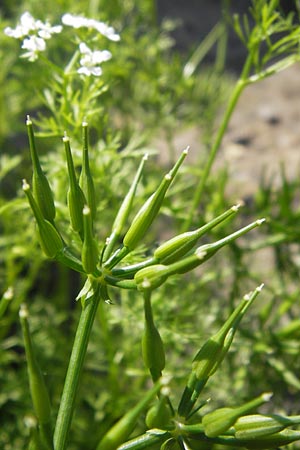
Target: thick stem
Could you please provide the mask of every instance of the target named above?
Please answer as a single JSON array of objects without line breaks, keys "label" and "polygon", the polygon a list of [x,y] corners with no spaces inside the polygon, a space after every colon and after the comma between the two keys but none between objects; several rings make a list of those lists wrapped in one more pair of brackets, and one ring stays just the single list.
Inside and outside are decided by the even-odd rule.
[{"label": "thick stem", "polygon": [[77,329],[68,368],[62,395],[54,433],[54,446],[55,450],[64,450],[66,446],[70,427],[74,410],[74,406],[80,377],[88,345],[90,334],[101,295],[100,286],[94,295],[94,296],[87,300],[83,307]]}]

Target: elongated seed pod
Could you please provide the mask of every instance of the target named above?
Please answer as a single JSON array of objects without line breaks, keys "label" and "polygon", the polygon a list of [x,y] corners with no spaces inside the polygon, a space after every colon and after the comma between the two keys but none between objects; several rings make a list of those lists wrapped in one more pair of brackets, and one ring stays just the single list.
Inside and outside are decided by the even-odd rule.
[{"label": "elongated seed pod", "polygon": [[188,153],[188,149],[185,149],[176,163],[169,173],[164,177],[158,188],[148,199],[139,211],[133,220],[131,225],[124,237],[123,242],[124,246],[128,248],[130,251],[134,249],[143,238],[157,215],[161,207],[167,191],[179,168]]},{"label": "elongated seed pod", "polygon": [[82,263],[83,267],[87,274],[93,274],[96,270],[97,264],[99,260],[99,255],[98,246],[93,234],[92,227],[91,211],[88,206],[85,206],[83,210],[84,228],[84,237],[82,247]]},{"label": "elongated seed pod", "polygon": [[160,443],[160,444],[172,435],[167,431],[158,429],[152,429],[141,435],[130,440],[123,444],[118,447],[118,450],[132,450],[148,448],[153,448],[151,447]]},{"label": "elongated seed pod", "polygon": [[91,174],[89,162],[89,158],[88,135],[88,126],[87,122],[83,122],[82,125],[83,145],[82,164],[82,168],[79,180],[79,184],[86,198],[88,207],[90,208],[92,220],[96,219],[95,218],[96,212],[96,200],[94,183],[93,178]]},{"label": "elongated seed pod", "polygon": [[233,206],[222,214],[212,220],[203,226],[195,230],[183,233],[174,237],[160,245],[154,252],[154,257],[158,259],[161,263],[169,265],[170,264],[177,261],[189,252],[195,245],[198,240],[207,232],[234,214],[236,214],[240,207],[240,204],[238,204]]},{"label": "elongated seed pod", "polygon": [[147,413],[145,421],[147,426],[149,429],[154,428],[159,428],[166,429],[170,428],[172,416],[168,402],[168,397],[169,393],[163,393],[163,388],[160,395],[160,398],[156,401],[155,405],[152,406]]},{"label": "elongated seed pod", "polygon": [[263,284],[249,294],[245,295],[243,299],[223,325],[219,331],[205,342],[196,355],[192,364],[192,369],[178,407],[178,414],[186,418],[190,413],[209,377],[213,375],[223,360],[229,349],[236,331],[241,320],[259,293],[262,291]]},{"label": "elongated seed pod", "polygon": [[167,440],[161,445],[160,450],[180,450],[181,448],[176,438],[171,438]]},{"label": "elongated seed pod", "polygon": [[[209,244],[203,245],[197,248],[193,254],[194,260],[192,256],[176,263],[175,262],[173,266],[173,270],[176,268],[175,264],[179,264],[176,273],[181,274],[185,273],[195,267],[203,263],[209,259],[219,250],[230,243],[234,241],[248,232],[264,223],[265,219],[259,219],[253,222],[231,234],[213,243]],[[197,264],[197,259],[199,260]]]},{"label": "elongated seed pod", "polygon": [[56,260],[62,263],[68,267],[76,271],[81,273],[85,273],[85,271],[83,268],[81,260],[76,257],[72,252],[72,251],[69,247],[65,246],[56,256]]},{"label": "elongated seed pod", "polygon": [[113,224],[111,233],[107,241],[107,244],[104,255],[104,260],[105,262],[110,255],[116,243],[120,237],[127,220],[132,208],[133,201],[139,181],[141,177],[143,171],[144,165],[148,158],[147,153],[143,158],[140,164],[137,172],[128,192],[123,200]]},{"label": "elongated seed pod", "polygon": [[48,448],[53,448],[52,441],[51,409],[48,391],[46,387],[45,381],[39,366],[36,360],[35,354],[29,328],[28,319],[28,311],[25,305],[22,305],[20,311],[20,320],[22,328],[27,364],[29,381],[30,391],[35,413],[40,426],[41,440],[47,442]]},{"label": "elongated seed pod", "polygon": [[151,290],[160,286],[167,278],[167,266],[161,265],[153,265],[140,270],[135,274],[134,279],[136,283],[139,290],[144,291]]},{"label": "elongated seed pod", "polygon": [[275,415],[266,415],[255,414],[242,417],[238,419],[234,426],[235,433],[235,437],[239,439],[254,439],[272,434],[277,433],[292,425],[296,425],[300,423],[300,416],[293,416],[289,417],[273,414]]},{"label": "elongated seed pod", "polygon": [[68,205],[71,224],[74,231],[78,232],[81,237],[83,237],[83,209],[85,204],[87,203],[83,192],[79,185],[76,177],[74,165],[72,156],[71,152],[70,143],[69,137],[65,134],[63,141],[65,145],[65,149],[67,160],[69,179],[69,189],[67,195],[67,201]]},{"label": "elongated seed pod", "polygon": [[244,447],[250,450],[259,450],[276,449],[300,440],[300,432],[293,430],[284,430],[281,432],[266,436],[254,439],[244,440],[240,440],[236,439],[236,441],[239,445]]},{"label": "elongated seed pod", "polygon": [[9,287],[4,293],[0,300],[0,320],[5,313],[9,305],[14,296],[14,291],[12,287]]},{"label": "elongated seed pod", "polygon": [[[263,223],[263,219],[254,222],[232,234],[214,243],[201,246],[191,255],[180,260],[169,264],[159,264],[151,265],[140,270],[135,275],[135,279],[138,289],[141,290],[153,289],[159,287],[170,275],[187,273],[203,263],[214,255],[218,250],[249,231]],[[181,250],[181,243],[187,244],[190,236],[186,233],[173,238],[165,247],[161,245],[161,251],[154,253],[154,260],[160,258],[164,261],[171,262],[168,258],[164,259],[164,254],[166,257],[171,247],[171,254],[176,256],[176,248],[178,244]]]},{"label": "elongated seed pod", "polygon": [[202,418],[202,422],[206,436],[211,438],[216,437],[223,434],[227,431],[232,427],[240,416],[246,414],[254,408],[256,408],[266,402],[271,398],[272,394],[266,393],[252,400],[239,407],[235,408],[221,408],[207,414]]},{"label": "elongated seed pod", "polygon": [[[135,407],[130,410],[108,431],[99,443],[96,450],[115,450],[119,448],[131,448],[129,447],[125,445],[121,446],[126,440],[132,432],[141,414],[147,407],[155,397],[161,388],[167,381],[166,379],[161,379],[147,392],[139,403]],[[164,434],[161,436],[160,430],[159,430],[158,436],[163,438]]]},{"label": "elongated seed pod", "polygon": [[153,320],[152,308],[151,303],[150,292],[144,292],[144,302],[145,324],[144,333],[142,339],[142,350],[143,358],[145,366],[149,369],[151,375],[154,382],[158,380],[161,376],[161,374],[165,366],[165,355],[163,343],[160,335],[157,329]]},{"label": "elongated seed pod", "polygon": [[64,246],[62,239],[60,235],[54,225],[44,218],[30,190],[30,187],[27,182],[23,179],[23,189],[26,195],[36,220],[38,228],[39,234],[39,239],[42,249],[46,255],[50,258],[55,258],[59,252],[61,252]]},{"label": "elongated seed pod", "polygon": [[26,124],[27,128],[30,148],[30,151],[33,169],[33,175],[32,179],[33,193],[35,199],[42,213],[43,217],[52,223],[54,220],[56,211],[52,192],[47,178],[42,170],[35,144],[35,142],[32,122],[29,115],[27,117]]}]

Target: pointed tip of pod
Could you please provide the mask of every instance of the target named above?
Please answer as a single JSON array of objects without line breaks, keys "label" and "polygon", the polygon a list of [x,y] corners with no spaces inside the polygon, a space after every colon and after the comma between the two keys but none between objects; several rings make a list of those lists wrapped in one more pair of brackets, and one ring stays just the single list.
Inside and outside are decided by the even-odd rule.
[{"label": "pointed tip of pod", "polygon": [[267,402],[272,398],[273,394],[273,392],[265,392],[267,393],[263,393],[262,396],[262,400],[266,402]]},{"label": "pointed tip of pod", "polygon": [[189,152],[190,148],[189,144],[182,152],[182,154],[187,155]]},{"label": "pointed tip of pod", "polygon": [[147,154],[146,152],[143,157],[143,161],[147,161],[149,156],[148,152]]},{"label": "pointed tip of pod", "polygon": [[70,140],[69,136],[68,136],[66,131],[64,131],[63,139],[62,137],[63,142],[68,142]]},{"label": "pointed tip of pod", "polygon": [[244,202],[243,201],[239,201],[239,202],[232,206],[231,209],[233,212],[237,212],[240,208],[244,206]]},{"label": "pointed tip of pod", "polygon": [[261,285],[256,288],[257,293],[258,292],[261,292],[264,287],[264,283],[261,284]]},{"label": "pointed tip of pod", "polygon": [[22,318],[28,318],[29,314],[28,309],[26,304],[21,304],[19,312],[19,317]]},{"label": "pointed tip of pod", "polygon": [[260,219],[259,218],[256,222],[257,225],[259,226],[267,220],[264,218]]},{"label": "pointed tip of pod", "polygon": [[22,187],[23,191],[28,191],[30,188],[30,186],[26,179],[23,179],[22,182]]},{"label": "pointed tip of pod", "polygon": [[26,124],[27,126],[32,125],[32,123],[30,115],[28,114],[26,117]]},{"label": "pointed tip of pod", "polygon": [[85,205],[82,211],[83,215],[84,215],[86,216],[91,214],[91,210],[90,210],[89,206]]},{"label": "pointed tip of pod", "polygon": [[257,293],[258,294],[263,290],[264,284],[263,282],[260,286],[257,286],[254,291],[248,292],[248,294],[244,295],[243,300],[248,300],[248,301],[252,299],[253,294]]},{"label": "pointed tip of pod", "polygon": [[197,248],[195,252],[195,256],[200,260],[204,259],[207,254],[207,251],[201,247],[200,247],[198,248]]},{"label": "pointed tip of pod", "polygon": [[4,291],[3,298],[6,300],[12,300],[14,296],[14,290],[12,286],[10,286],[10,288],[9,286],[5,292]]}]

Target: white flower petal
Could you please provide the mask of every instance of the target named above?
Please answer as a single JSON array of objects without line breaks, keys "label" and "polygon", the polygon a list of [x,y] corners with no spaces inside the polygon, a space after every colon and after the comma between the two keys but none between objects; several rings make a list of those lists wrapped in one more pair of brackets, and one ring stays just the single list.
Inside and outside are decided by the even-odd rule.
[{"label": "white flower petal", "polygon": [[23,13],[20,19],[20,25],[23,29],[24,35],[26,35],[31,31],[36,30],[37,27],[36,22],[32,15],[28,12],[24,12],[26,13]]},{"label": "white flower petal", "polygon": [[24,39],[22,46],[23,49],[26,49],[32,51],[43,51],[46,49],[46,45],[45,40],[36,36],[31,36],[28,38]]},{"label": "white flower petal", "polygon": [[92,51],[83,41],[81,44],[80,42],[79,48],[81,53],[84,54],[91,54],[92,52]]},{"label": "white flower petal", "polygon": [[12,29],[11,27],[7,27],[4,29],[4,33],[8,36],[11,37],[18,39],[23,37],[23,31],[21,27],[16,27],[16,29]]},{"label": "white flower petal", "polygon": [[120,36],[115,32],[114,28],[109,26],[103,22],[93,19],[89,19],[83,16],[78,16],[67,13],[63,15],[61,20],[64,25],[72,26],[74,28],[82,28],[80,27],[92,28],[96,30],[101,34],[111,40],[116,41],[120,41]]}]

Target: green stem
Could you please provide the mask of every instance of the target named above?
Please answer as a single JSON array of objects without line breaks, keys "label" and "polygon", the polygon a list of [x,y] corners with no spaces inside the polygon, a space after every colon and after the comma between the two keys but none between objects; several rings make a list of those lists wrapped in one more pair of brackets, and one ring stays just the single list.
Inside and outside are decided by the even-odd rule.
[{"label": "green stem", "polygon": [[68,368],[62,395],[54,433],[54,446],[55,450],[64,450],[66,447],[69,431],[74,410],[74,406],[80,377],[82,370],[91,331],[97,309],[101,296],[100,285],[93,297],[86,301],[83,307],[77,329]]},{"label": "green stem", "polygon": [[194,215],[200,202],[213,164],[222,141],[224,135],[233,112],[239,99],[241,94],[248,83],[249,73],[252,65],[253,55],[254,54],[250,53],[245,63],[240,77],[232,93],[222,121],[211,149],[205,166],[199,182],[196,188],[193,198],[190,212],[183,226],[183,231],[189,230],[192,224]]}]

